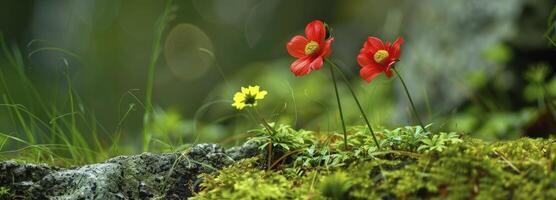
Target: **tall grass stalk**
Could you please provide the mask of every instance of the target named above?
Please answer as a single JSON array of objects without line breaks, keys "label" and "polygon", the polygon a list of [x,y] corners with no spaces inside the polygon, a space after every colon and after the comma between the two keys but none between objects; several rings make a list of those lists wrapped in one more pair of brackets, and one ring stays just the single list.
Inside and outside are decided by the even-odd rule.
[{"label": "tall grass stalk", "polygon": [[[78,109],[78,105],[81,105],[77,95],[74,91],[68,71],[69,64],[67,60],[63,58],[66,70],[65,77],[67,88],[64,95],[59,95],[64,97],[67,103],[69,112],[58,112],[61,110],[54,104],[50,104],[40,94],[35,86],[28,77],[25,71],[23,57],[20,50],[17,46],[10,48],[5,41],[3,36],[0,32],[0,43],[4,56],[8,62],[6,63],[12,68],[0,68],[0,80],[2,95],[1,99],[3,102],[0,106],[7,109],[16,130],[8,135],[4,133],[0,143],[3,149],[10,149],[17,148],[22,145],[27,145],[15,151],[1,151],[0,154],[23,153],[33,153],[35,162],[49,162],[62,161],[69,165],[94,162],[98,158],[96,152],[91,150],[89,147],[88,139],[83,135],[79,125],[87,119],[82,115],[83,109]],[[22,91],[24,95],[24,102],[28,102],[28,106],[16,103],[16,99],[13,95],[19,93],[12,93],[12,89],[18,91]],[[33,51],[33,54],[43,51],[56,51],[64,53],[67,55],[66,51],[54,50],[59,48],[45,49],[44,48],[40,51]],[[17,79],[13,80],[6,79],[6,75],[15,72]],[[72,57],[78,58],[77,54],[71,54]],[[68,153],[71,159],[65,159]],[[22,131],[24,136],[19,136]],[[49,119],[46,121],[41,118]]]},{"label": "tall grass stalk", "polygon": [[153,109],[152,100],[153,88],[154,84],[155,70],[161,51],[161,47],[162,37],[168,23],[172,5],[172,0],[168,0],[165,9],[163,13],[157,21],[152,50],[149,65],[148,64],[147,82],[145,94],[145,110],[143,118],[143,126],[142,135],[143,151],[145,152],[149,150],[149,146],[152,135],[149,133]]}]

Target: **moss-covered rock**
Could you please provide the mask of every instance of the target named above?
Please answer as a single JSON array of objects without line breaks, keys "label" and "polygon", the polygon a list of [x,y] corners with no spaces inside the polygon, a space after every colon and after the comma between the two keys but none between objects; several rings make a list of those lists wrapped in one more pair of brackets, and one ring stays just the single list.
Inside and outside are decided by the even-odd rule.
[{"label": "moss-covered rock", "polygon": [[26,191],[35,184],[35,182],[41,179],[47,175],[56,171],[59,170],[58,168],[49,166],[44,164],[24,164],[18,163],[14,161],[5,161],[0,163],[0,199],[11,199],[19,197],[23,197],[27,196]]},{"label": "moss-covered rock", "polygon": [[[413,127],[407,127],[396,130],[384,130],[377,135],[382,142],[382,150],[378,150],[368,138],[368,133],[356,127],[350,132],[349,143],[350,150],[341,149],[342,139],[324,146],[311,144],[300,151],[293,149],[301,153],[291,154],[291,162],[284,162],[273,170],[258,167],[260,162],[266,163],[264,154],[257,159],[245,160],[225,168],[218,173],[202,175],[203,180],[202,189],[194,199],[236,199],[241,196],[245,199],[428,199],[556,199],[556,140],[522,138],[517,140],[489,143],[477,139],[462,137],[454,133],[427,134]],[[397,138],[404,138],[413,140],[413,145],[400,145],[404,141],[392,142],[387,141]],[[306,160],[310,160],[309,165],[297,165],[298,161],[304,164]]]}]

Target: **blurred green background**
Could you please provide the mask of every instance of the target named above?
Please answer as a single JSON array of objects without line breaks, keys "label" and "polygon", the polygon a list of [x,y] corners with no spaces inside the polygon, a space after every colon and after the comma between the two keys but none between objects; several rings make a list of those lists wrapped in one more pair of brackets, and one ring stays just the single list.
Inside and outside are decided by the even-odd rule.
[{"label": "blurred green background", "polygon": [[[556,95],[556,81],[553,68],[556,64],[556,52],[549,39],[554,39],[554,2],[547,0],[465,0],[445,1],[441,0],[347,1],[320,0],[302,1],[272,0],[187,0],[170,2],[149,0],[47,1],[22,0],[0,2],[0,30],[3,35],[3,51],[0,55],[2,105],[0,111],[1,155],[8,157],[27,155],[29,149],[35,157],[66,157],[68,147],[73,160],[81,153],[90,154],[83,162],[114,155],[141,152],[143,121],[149,121],[150,151],[176,150],[185,143],[210,142],[233,145],[250,136],[247,131],[258,126],[247,113],[235,110],[230,106],[232,96],[241,86],[259,85],[270,93],[260,104],[260,112],[273,121],[291,124],[295,127],[324,132],[338,130],[339,121],[331,83],[327,70],[316,71],[304,77],[295,77],[288,69],[294,59],[287,54],[285,45],[293,35],[302,34],[306,24],[315,19],[322,19],[333,28],[335,40],[332,57],[350,77],[374,125],[383,128],[415,124],[399,81],[381,76],[370,85],[357,76],[359,68],[355,59],[366,38],[371,35],[392,41],[400,35],[407,41],[402,47],[402,57],[398,67],[405,78],[425,122],[433,124],[434,129],[458,131],[488,140],[509,139],[522,136],[547,137],[555,132],[552,95]],[[340,87],[349,125],[363,125],[362,121],[346,87]],[[153,108],[152,118],[144,118],[149,63],[155,65],[152,100]],[[49,153],[40,154],[47,147]]]}]

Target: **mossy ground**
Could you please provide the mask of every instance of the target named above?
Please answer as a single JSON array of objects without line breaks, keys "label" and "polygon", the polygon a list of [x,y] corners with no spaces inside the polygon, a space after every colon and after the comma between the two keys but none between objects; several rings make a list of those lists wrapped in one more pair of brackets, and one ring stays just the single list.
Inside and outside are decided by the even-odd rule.
[{"label": "mossy ground", "polygon": [[[335,136],[322,140],[303,131],[299,137],[305,138],[300,148],[286,150],[275,147],[284,152],[272,159],[274,164],[271,170],[266,168],[267,156],[266,152],[257,157],[244,160],[223,169],[218,173],[202,175],[201,191],[192,199],[376,199],[556,199],[556,139],[536,139],[524,138],[516,140],[496,142],[489,142],[454,134],[426,134],[416,126],[382,131],[377,134],[381,142],[382,149],[377,149],[364,128],[354,127],[350,133],[348,150],[343,149],[343,140]],[[263,151],[267,146],[261,145]]]}]

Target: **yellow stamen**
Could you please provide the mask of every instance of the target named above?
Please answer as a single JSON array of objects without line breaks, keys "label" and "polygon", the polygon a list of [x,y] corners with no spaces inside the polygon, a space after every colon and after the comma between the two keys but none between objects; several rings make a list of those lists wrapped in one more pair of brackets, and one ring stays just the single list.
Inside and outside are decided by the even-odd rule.
[{"label": "yellow stamen", "polygon": [[374,55],[374,60],[378,63],[380,63],[385,60],[384,59],[388,57],[389,55],[388,51],[384,50],[378,50]]},{"label": "yellow stamen", "polygon": [[319,49],[319,45],[318,43],[314,41],[310,41],[305,47],[305,50],[304,51],[306,55],[310,55],[314,53]]}]

